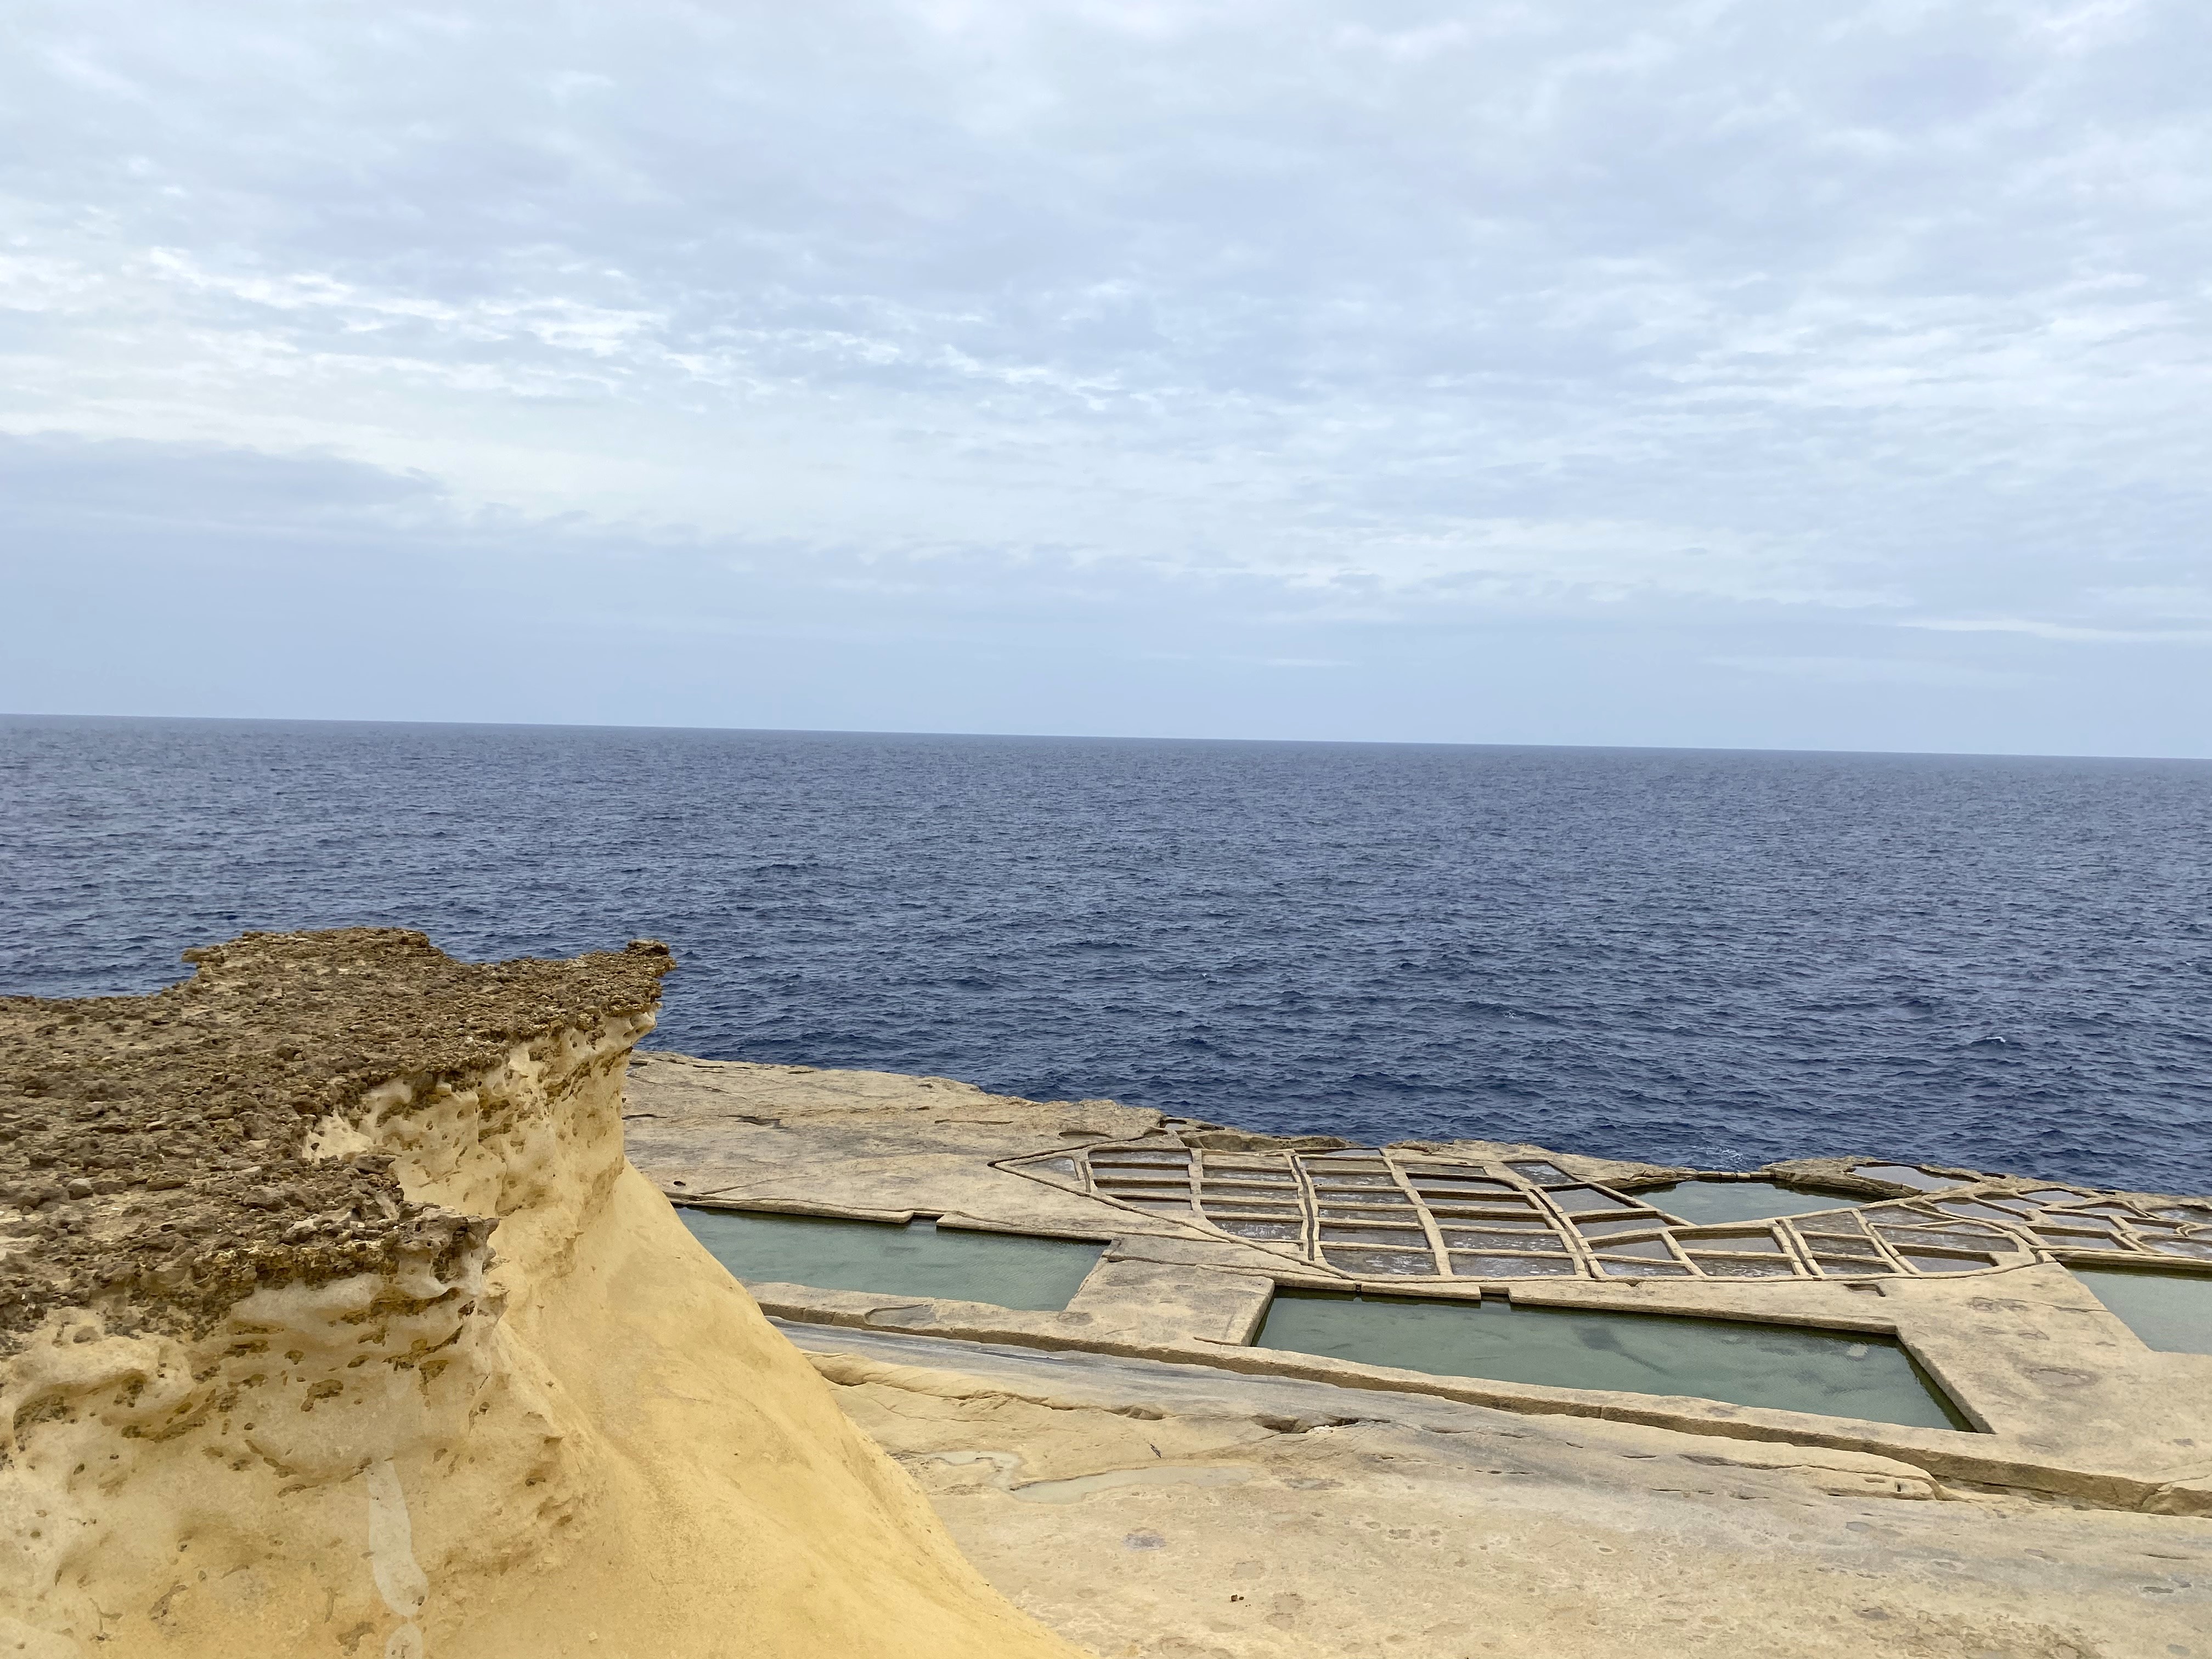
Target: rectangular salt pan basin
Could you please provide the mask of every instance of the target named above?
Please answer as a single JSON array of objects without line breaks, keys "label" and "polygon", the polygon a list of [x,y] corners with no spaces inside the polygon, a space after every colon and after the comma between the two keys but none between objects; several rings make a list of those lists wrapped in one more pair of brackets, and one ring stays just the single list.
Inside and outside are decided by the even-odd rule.
[{"label": "rectangular salt pan basin", "polygon": [[1257,1340],[1257,1346],[1413,1370],[1547,1386],[1674,1395],[1931,1429],[1971,1428],[1903,1348],[1889,1339],[1866,1334],[1647,1314],[1510,1307],[1486,1297],[1480,1304],[1335,1292],[1278,1291]]},{"label": "rectangular salt pan basin", "polygon": [[2149,1347],[2166,1352],[2212,1353],[2212,1275],[2169,1273],[2126,1269],[2108,1270],[2078,1267],[2073,1270],[2077,1277]]},{"label": "rectangular salt pan basin", "polygon": [[1637,1200],[1698,1224],[1756,1220],[1848,1208],[1868,1200],[1844,1196],[1794,1190],[1767,1182],[1692,1181],[1657,1188],[1640,1190],[1634,1194]]},{"label": "rectangular salt pan basin", "polygon": [[938,1228],[933,1221],[917,1220],[908,1225],[680,1206],[678,1214],[708,1251],[742,1282],[789,1283],[810,1287],[975,1302],[1019,1311],[1062,1310],[1102,1254],[1102,1245]]}]

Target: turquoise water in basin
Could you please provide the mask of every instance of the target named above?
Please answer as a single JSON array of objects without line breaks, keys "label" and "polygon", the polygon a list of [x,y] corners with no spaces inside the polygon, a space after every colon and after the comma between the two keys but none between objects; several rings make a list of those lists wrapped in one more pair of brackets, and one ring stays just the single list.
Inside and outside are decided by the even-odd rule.
[{"label": "turquoise water in basin", "polygon": [[1701,1224],[1769,1218],[1852,1206],[1865,1200],[1843,1196],[1794,1190],[1767,1182],[1686,1181],[1668,1187],[1642,1190],[1635,1197],[1684,1220]]},{"label": "turquoise water in basin", "polygon": [[1444,1375],[1559,1387],[1675,1395],[1933,1429],[1971,1427],[1898,1343],[1873,1335],[1656,1315],[1511,1307],[1489,1299],[1475,1304],[1281,1291],[1271,1304],[1256,1346]]},{"label": "turquoise water in basin", "polygon": [[945,1229],[924,1219],[908,1225],[679,1206],[678,1212],[694,1235],[738,1279],[981,1303],[1016,1310],[1056,1311],[1064,1308],[1103,1252],[1097,1244]]},{"label": "turquoise water in basin", "polygon": [[2162,1351],[2212,1354],[2212,1277],[2133,1270],[2077,1267],[2072,1270],[2106,1307],[2131,1328],[2148,1346]]}]

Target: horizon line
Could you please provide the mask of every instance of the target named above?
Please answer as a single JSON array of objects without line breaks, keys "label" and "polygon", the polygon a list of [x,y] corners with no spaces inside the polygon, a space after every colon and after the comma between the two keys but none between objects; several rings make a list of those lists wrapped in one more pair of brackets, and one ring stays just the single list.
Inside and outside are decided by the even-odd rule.
[{"label": "horizon line", "polygon": [[647,724],[602,721],[438,720],[355,717],[118,714],[0,710],[0,722],[155,722],[191,725],[398,727],[462,730],[685,733],[799,738],[892,738],[1029,742],[1272,745],[1291,747],[1461,749],[1688,755],[1817,756],[1895,758],[2081,761],[2212,766],[2212,757],[2014,750],[1907,750],[1694,744],[1516,742],[1509,740],[1258,737],[1031,732],[994,732],[885,727],[802,727]]}]

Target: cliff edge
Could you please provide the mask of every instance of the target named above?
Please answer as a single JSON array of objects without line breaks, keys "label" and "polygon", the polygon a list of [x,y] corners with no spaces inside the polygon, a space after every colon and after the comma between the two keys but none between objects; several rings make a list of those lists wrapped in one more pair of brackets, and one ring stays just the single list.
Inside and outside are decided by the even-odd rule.
[{"label": "cliff edge", "polygon": [[1078,1652],[1002,1601],[961,1558],[910,1481],[840,1412],[828,1389],[623,1158],[621,1085],[631,1048],[650,1028],[669,952],[650,941],[573,961],[463,964],[410,932],[366,930],[245,937],[197,953],[192,979],[143,999],[0,999],[0,1655],[334,1656],[338,1659],[531,1656],[990,1656],[1069,1659]]}]

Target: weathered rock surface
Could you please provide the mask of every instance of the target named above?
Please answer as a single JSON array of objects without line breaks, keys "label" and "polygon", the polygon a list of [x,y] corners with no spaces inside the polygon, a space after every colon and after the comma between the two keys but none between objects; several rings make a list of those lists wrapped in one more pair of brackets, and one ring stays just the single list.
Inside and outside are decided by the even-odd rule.
[{"label": "weathered rock surface", "polygon": [[524,960],[489,966],[455,962],[414,932],[357,929],[295,935],[247,934],[228,945],[186,952],[195,976],[149,997],[60,1000],[0,996],[0,1343],[11,1344],[57,1309],[98,1305],[113,1328],[203,1332],[242,1295],[281,1284],[312,1285],[364,1271],[397,1271],[403,1258],[436,1274],[482,1245],[494,1222],[409,1198],[374,1127],[392,1104],[447,1101],[467,1079],[502,1066],[516,1045],[596,1045],[617,1073],[635,1038],[648,1029],[670,953],[653,941],[570,962]]},{"label": "weathered rock surface", "polygon": [[959,1556],[911,1483],[839,1412],[824,1386],[623,1158],[621,1082],[632,1044],[648,1029],[667,952],[650,943],[573,963],[457,963],[409,933],[246,936],[198,957],[193,980],[147,999],[0,1002],[1,1169],[0,1529],[0,1654],[198,1656],[1066,1656],[1073,1650],[1001,1601]]},{"label": "weathered rock surface", "polygon": [[1894,1460],[1801,1444],[1726,1443],[1625,1423],[1527,1418],[1465,1405],[1071,1352],[1047,1354],[905,1336],[792,1327],[848,1412],[917,1475],[968,1555],[1018,1604],[1109,1659],[1358,1659],[1401,1653],[1431,1659],[2154,1659],[2212,1653],[2212,1525],[2197,1519],[2087,1510],[1948,1486]]}]

